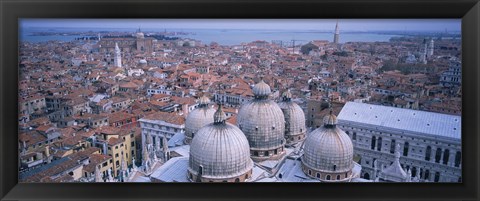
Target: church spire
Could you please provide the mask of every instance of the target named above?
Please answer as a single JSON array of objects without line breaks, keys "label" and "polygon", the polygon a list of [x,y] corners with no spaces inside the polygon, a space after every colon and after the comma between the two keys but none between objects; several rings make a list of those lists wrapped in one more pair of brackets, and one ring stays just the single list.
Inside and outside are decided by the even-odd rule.
[{"label": "church spire", "polygon": [[335,28],[334,39],[333,43],[334,42],[336,44],[340,43],[339,42],[339,33],[340,35],[339,31],[338,20],[337,20]]},{"label": "church spire", "polygon": [[118,43],[115,43],[115,50],[114,65],[116,67],[122,67],[121,56],[121,51],[118,45]]}]

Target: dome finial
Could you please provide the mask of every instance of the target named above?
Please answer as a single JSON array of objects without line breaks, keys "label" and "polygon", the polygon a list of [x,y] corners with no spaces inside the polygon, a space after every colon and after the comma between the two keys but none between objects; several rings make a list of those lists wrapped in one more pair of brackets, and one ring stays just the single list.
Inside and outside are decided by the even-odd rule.
[{"label": "dome finial", "polygon": [[290,89],[289,89],[285,91],[282,96],[283,96],[283,100],[286,101],[290,101],[292,97],[292,95],[290,91]]},{"label": "dome finial", "polygon": [[214,124],[225,124],[226,118],[226,114],[223,112],[221,103],[218,104],[218,108],[217,110],[214,114]]},{"label": "dome finial", "polygon": [[264,99],[268,98],[268,97],[271,93],[271,89],[269,85],[264,82],[262,78],[260,81],[260,82],[255,85],[252,90],[254,94],[257,99]]},{"label": "dome finial", "polygon": [[207,96],[203,95],[199,98],[199,106],[202,107],[207,106],[210,102],[210,100]]}]

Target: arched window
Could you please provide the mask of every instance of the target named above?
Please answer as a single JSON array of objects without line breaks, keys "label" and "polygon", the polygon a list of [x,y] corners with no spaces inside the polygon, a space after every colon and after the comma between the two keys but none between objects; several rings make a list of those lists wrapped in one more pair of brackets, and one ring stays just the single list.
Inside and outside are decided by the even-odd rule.
[{"label": "arched window", "polygon": [[425,170],[424,180],[425,179],[426,180],[430,178],[430,176],[429,178],[430,174],[429,170]]},{"label": "arched window", "polygon": [[403,155],[404,156],[408,156],[409,144],[408,142],[405,142],[404,146]]},{"label": "arched window", "polygon": [[336,180],[340,180],[340,175],[337,175]]},{"label": "arched window", "polygon": [[318,178],[320,178],[320,173],[317,173],[316,176]]},{"label": "arched window", "polygon": [[396,141],[393,139],[391,141],[390,148],[390,152],[392,155],[395,151],[396,142],[395,144]]},{"label": "arched window", "polygon": [[417,168],[416,167],[412,167],[412,171],[411,172],[413,177],[415,177],[417,173]]},{"label": "arched window", "polygon": [[329,176],[328,174],[326,177],[326,180],[330,180],[331,178],[330,174]]},{"label": "arched window", "polygon": [[450,152],[449,149],[445,149],[447,150],[444,150],[443,160],[443,164],[446,165],[448,164],[449,156],[450,153],[448,152]]},{"label": "arched window", "polygon": [[311,175],[312,175],[312,174],[311,170],[308,170],[308,174]]},{"label": "arched window", "polygon": [[441,158],[441,152],[442,152],[441,148],[437,148],[435,156],[435,162],[438,163],[440,162]]},{"label": "arched window", "polygon": [[455,161],[455,167],[459,167],[459,166],[461,162],[461,152],[459,151],[456,152]]},{"label": "arched window", "polygon": [[431,147],[429,146],[427,146],[425,154],[425,159],[426,161],[430,161],[431,153]]},{"label": "arched window", "polygon": [[439,182],[440,178],[440,174],[441,173],[437,172],[435,174],[434,182]]},{"label": "arched window", "polygon": [[374,150],[375,148],[376,141],[376,137],[374,136],[372,136],[371,143],[371,149]]},{"label": "arched window", "polygon": [[380,137],[378,138],[377,147],[377,151],[381,151],[382,143],[382,138]]},{"label": "arched window", "polygon": [[264,156],[269,156],[269,152],[267,151],[265,151],[264,154]]},{"label": "arched window", "polygon": [[203,175],[203,167],[201,164],[199,167],[199,174],[202,175]]},{"label": "arched window", "polygon": [[356,132],[353,132],[352,139],[355,140],[356,140]]},{"label": "arched window", "polygon": [[370,180],[368,179],[370,179],[370,175],[367,173],[364,174],[364,179]]},{"label": "arched window", "polygon": [[275,149],[274,152],[275,156],[278,152],[277,149]]},{"label": "arched window", "polygon": [[336,165],[333,165],[333,171],[336,171]]},{"label": "arched window", "polygon": [[239,178],[237,178],[236,177],[235,182],[240,182]]}]

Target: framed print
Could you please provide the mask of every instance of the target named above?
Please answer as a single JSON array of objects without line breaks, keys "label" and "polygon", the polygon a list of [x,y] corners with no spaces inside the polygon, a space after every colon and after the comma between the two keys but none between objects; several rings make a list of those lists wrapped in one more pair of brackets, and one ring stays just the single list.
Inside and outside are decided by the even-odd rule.
[{"label": "framed print", "polygon": [[194,2],[143,1],[58,1],[2,2],[1,135],[1,194],[3,200],[50,200],[55,199],[88,200],[117,199],[140,200],[198,199],[245,200],[274,199],[348,200],[367,199],[393,200],[404,199],[478,200],[478,95],[479,1],[394,1],[340,2],[318,1],[293,2],[267,1],[254,2],[212,1]]}]

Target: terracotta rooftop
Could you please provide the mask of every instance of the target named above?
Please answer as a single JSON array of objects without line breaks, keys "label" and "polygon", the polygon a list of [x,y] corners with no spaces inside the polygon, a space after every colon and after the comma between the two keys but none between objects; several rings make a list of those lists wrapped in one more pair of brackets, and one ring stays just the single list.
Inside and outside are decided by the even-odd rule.
[{"label": "terracotta rooftop", "polygon": [[185,118],[182,116],[178,115],[174,113],[160,112],[155,112],[155,113],[148,115],[142,118],[142,119],[153,120],[157,120],[164,121],[168,123],[179,125],[184,125],[185,123]]}]

